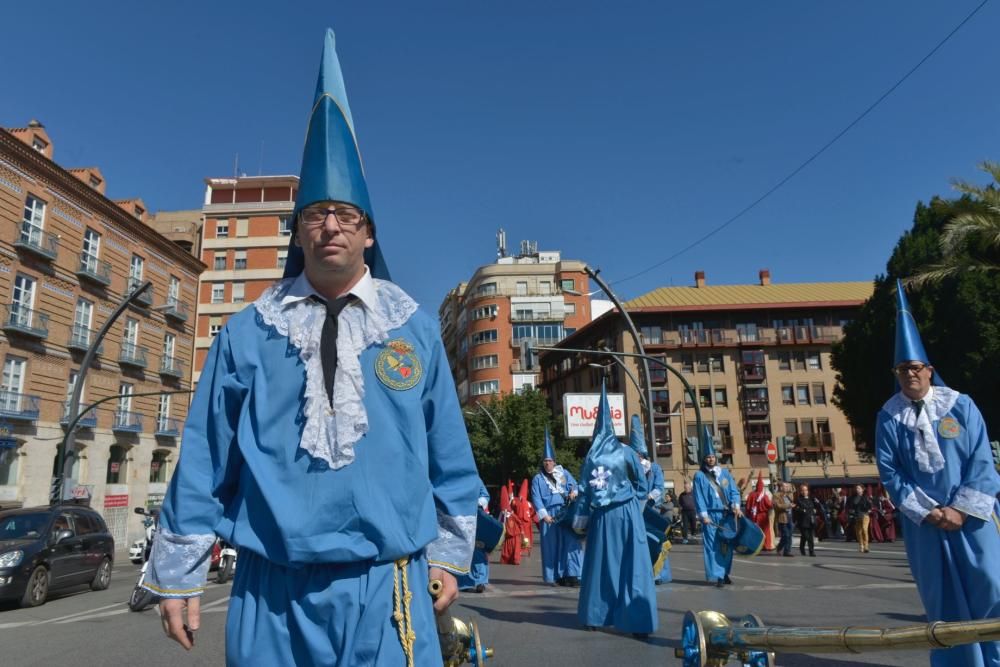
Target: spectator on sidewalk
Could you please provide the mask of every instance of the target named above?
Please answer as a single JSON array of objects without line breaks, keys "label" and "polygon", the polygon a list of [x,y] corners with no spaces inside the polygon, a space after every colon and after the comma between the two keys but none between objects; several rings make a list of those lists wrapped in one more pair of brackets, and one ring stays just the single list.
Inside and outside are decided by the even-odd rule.
[{"label": "spectator on sidewalk", "polygon": [[699,533],[697,518],[697,514],[692,484],[689,480],[684,482],[684,491],[678,496],[678,505],[680,509],[683,544],[688,544],[690,540],[689,536],[695,536]]},{"label": "spectator on sidewalk", "polygon": [[809,488],[805,483],[799,486],[799,494],[794,505],[793,515],[800,534],[799,546],[800,554],[805,556],[807,546],[810,557],[815,557],[814,532],[817,518],[817,501],[810,496]]},{"label": "spectator on sidewalk", "polygon": [[852,523],[854,528],[854,534],[859,546],[859,553],[869,553],[869,533],[870,513],[872,509],[872,504],[870,498],[864,494],[864,487],[859,484],[854,487],[855,494],[848,498],[846,505],[848,521]]},{"label": "spectator on sidewalk", "polygon": [[775,515],[780,537],[776,554],[792,558],[791,554],[793,526],[792,510],[794,506],[794,500],[791,483],[782,483],[779,492],[775,494],[774,503]]},{"label": "spectator on sidewalk", "polygon": [[831,539],[843,537],[844,531],[840,519],[843,508],[843,504],[840,487],[835,487],[825,503],[827,514],[829,518],[829,534]]}]

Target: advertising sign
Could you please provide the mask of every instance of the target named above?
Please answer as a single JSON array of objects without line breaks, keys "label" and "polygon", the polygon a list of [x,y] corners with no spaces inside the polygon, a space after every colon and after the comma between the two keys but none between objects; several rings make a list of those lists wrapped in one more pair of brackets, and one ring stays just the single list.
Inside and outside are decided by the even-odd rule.
[{"label": "advertising sign", "polygon": [[128,495],[107,495],[104,500],[104,508],[123,508],[128,507]]},{"label": "advertising sign", "polygon": [[[595,425],[600,397],[600,393],[566,393],[563,401],[566,436],[570,438],[591,438]],[[622,437],[626,436],[626,421],[624,405],[624,394],[608,394],[609,405],[616,435]]]}]

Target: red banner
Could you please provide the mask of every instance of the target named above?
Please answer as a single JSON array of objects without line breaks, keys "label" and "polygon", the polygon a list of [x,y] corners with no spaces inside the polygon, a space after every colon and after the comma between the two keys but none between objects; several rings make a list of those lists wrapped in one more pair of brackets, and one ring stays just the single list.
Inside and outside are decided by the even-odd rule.
[{"label": "red banner", "polygon": [[121,508],[128,507],[128,494],[122,495],[111,495],[105,496],[104,503],[104,509],[113,508]]}]

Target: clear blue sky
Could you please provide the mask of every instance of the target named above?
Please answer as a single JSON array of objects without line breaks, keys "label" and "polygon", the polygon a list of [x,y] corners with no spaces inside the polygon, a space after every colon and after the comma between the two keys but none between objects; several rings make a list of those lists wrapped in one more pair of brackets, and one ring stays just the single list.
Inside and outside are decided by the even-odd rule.
[{"label": "clear blue sky", "polygon": [[[33,117],[45,123],[62,166],[99,165],[112,198],[141,196],[152,211],[200,207],[205,177],[231,175],[236,152],[245,173],[297,173],[324,30],[334,28],[386,258],[397,281],[433,312],[448,289],[494,258],[494,231],[503,225],[513,248],[524,237],[600,268],[612,283],[657,262],[732,216],[790,172],[888,89],[974,8],[981,0],[847,2],[485,1],[357,2],[95,2],[20,2],[4,8],[0,126],[23,126]],[[1000,20],[1000,2],[990,2],[907,82],[831,149],[761,205],[708,242],[642,277],[614,284],[621,297],[632,297],[661,285],[691,284],[694,270],[705,269],[710,284],[754,282],[759,268],[769,268],[776,281],[868,280],[881,271],[898,236],[910,226],[915,202],[950,192],[952,177],[982,181],[977,162],[998,158],[1000,98],[992,46]]]}]

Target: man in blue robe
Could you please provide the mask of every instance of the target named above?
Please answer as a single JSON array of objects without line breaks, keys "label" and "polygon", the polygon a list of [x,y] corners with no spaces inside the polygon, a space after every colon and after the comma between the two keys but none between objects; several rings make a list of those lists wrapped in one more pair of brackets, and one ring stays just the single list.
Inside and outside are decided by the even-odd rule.
[{"label": "man in blue robe", "polygon": [[[647,498],[645,505],[657,511],[663,497],[664,480],[662,469],[657,463],[650,461],[648,448],[643,433],[642,423],[638,415],[631,416],[629,447],[638,455],[645,478],[646,487],[648,491]],[[667,552],[660,551],[654,558],[653,564],[656,585],[668,583],[672,580],[672,573]],[[656,535],[657,540],[664,535]],[[659,571],[655,569],[659,561]],[[669,526],[670,517],[666,518]]]},{"label": "man in blue robe", "polygon": [[[903,531],[909,563],[929,621],[963,621],[1000,617],[1000,521],[996,495],[1000,490],[1000,479],[994,466],[986,428],[979,410],[969,397],[946,387],[928,360],[901,283],[897,280],[897,316],[894,361],[894,373],[901,390],[885,403],[878,415],[876,430],[876,456],[882,483],[908,522]],[[930,651],[933,667],[979,667],[1000,665],[1000,642],[995,641]]]},{"label": "man in blue robe", "polygon": [[702,464],[694,479],[694,492],[696,508],[703,525],[703,556],[706,580],[715,583],[717,587],[732,583],[730,576],[733,562],[733,548],[722,539],[720,528],[724,523],[733,525],[742,515],[740,504],[741,498],[735,481],[728,470],[719,466],[713,443],[713,438],[706,425],[702,441]]},{"label": "man in blue robe", "polygon": [[[458,597],[455,575],[467,573],[472,555],[479,481],[436,319],[417,309],[416,303],[390,280],[374,236],[374,221],[332,34],[328,31],[307,135],[285,278],[266,290],[254,304],[229,319],[209,350],[185,427],[181,456],[164,502],[145,587],[160,596],[164,630],[187,649],[192,648],[211,545],[217,535],[240,548],[225,630],[228,665],[440,665],[442,661],[434,616]],[[426,591],[431,578],[443,582],[443,592],[435,603]]]},{"label": "man in blue robe", "polygon": [[542,468],[534,477],[531,486],[531,501],[539,520],[543,581],[548,585],[578,586],[583,560],[581,541],[567,522],[556,522],[557,516],[578,496],[578,485],[570,472],[556,463],[554,449],[546,426]]},{"label": "man in blue robe", "polygon": [[[478,533],[469,572],[457,578],[459,591],[473,591],[477,593],[483,593],[489,581],[489,554],[480,541]],[[490,496],[484,484],[481,481],[478,502],[479,506],[483,512],[488,512],[488,508]]]},{"label": "man in blue robe", "polygon": [[578,620],[589,629],[610,626],[644,639],[658,628],[658,609],[649,551],[642,513],[649,491],[638,455],[630,448],[622,444],[615,435],[606,392],[603,385],[592,444],[583,467],[583,499],[590,514],[582,515],[574,527],[586,528],[587,533],[578,609]]}]

